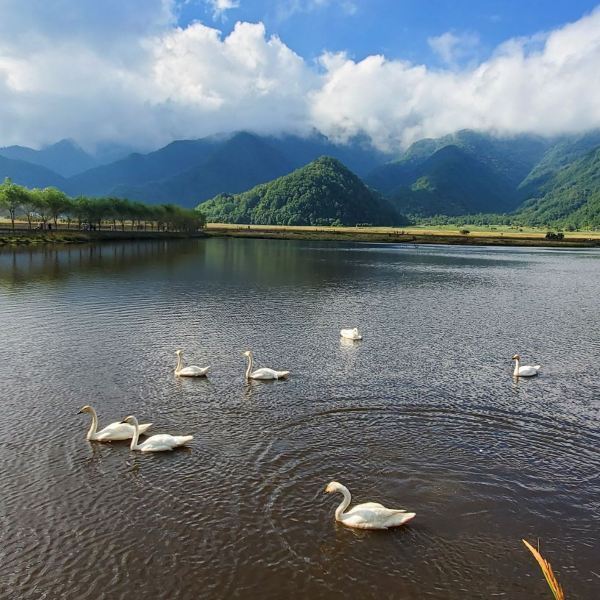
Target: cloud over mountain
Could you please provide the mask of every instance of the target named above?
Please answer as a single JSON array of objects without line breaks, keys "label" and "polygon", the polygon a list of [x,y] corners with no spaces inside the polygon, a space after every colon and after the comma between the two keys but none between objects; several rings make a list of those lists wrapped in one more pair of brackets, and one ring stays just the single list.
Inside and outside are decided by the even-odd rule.
[{"label": "cloud over mountain", "polygon": [[[60,13],[41,0],[33,0],[26,5],[16,0],[0,0],[0,143],[38,145],[70,136],[86,146],[105,140],[121,141],[134,139],[150,145],[220,132],[245,129],[261,133],[302,132],[315,128],[339,140],[365,133],[380,147],[395,148],[426,136],[439,136],[464,127],[506,134],[525,132],[545,134],[582,131],[600,126],[600,69],[600,9],[556,30],[529,38],[513,39],[501,45],[487,60],[466,68],[435,69],[374,54],[358,61],[342,53],[323,53],[316,64],[294,53],[282,40],[269,34],[261,23],[237,23],[228,36],[197,21],[178,28],[175,0],[77,0],[62,0]],[[455,39],[443,38],[436,43],[449,57],[456,48]]]}]

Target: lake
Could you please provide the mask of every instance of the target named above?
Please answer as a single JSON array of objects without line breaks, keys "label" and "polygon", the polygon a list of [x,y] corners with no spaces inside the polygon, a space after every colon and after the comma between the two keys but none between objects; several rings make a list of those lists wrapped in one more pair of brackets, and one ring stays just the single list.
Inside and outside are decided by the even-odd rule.
[{"label": "lake", "polygon": [[[267,598],[531,599],[551,597],[542,574],[520,538],[539,544],[571,600],[598,598],[600,587],[600,320],[600,251],[353,244],[209,238],[0,252],[0,524],[0,598],[123,599],[134,596],[166,599]],[[86,403],[97,408],[101,426],[134,413],[156,433],[194,434],[190,448],[162,454],[131,453],[126,442],[102,444],[85,441],[89,418],[76,412]],[[347,485],[356,502],[374,501],[418,513],[407,527],[380,532],[352,530],[334,523],[334,510],[343,498],[323,493],[331,479]],[[288,381],[245,383],[243,350],[253,349],[257,365],[292,371]],[[189,363],[213,367],[207,380],[182,380],[172,375],[178,347]],[[540,377],[513,381],[511,356],[518,351],[526,364],[543,364]],[[364,336],[362,343],[341,341],[338,330],[358,326]]]}]

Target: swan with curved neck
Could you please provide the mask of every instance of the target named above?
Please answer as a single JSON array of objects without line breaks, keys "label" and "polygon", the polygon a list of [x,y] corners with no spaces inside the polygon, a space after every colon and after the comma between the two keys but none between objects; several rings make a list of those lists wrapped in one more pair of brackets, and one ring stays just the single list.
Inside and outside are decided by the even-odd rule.
[{"label": "swan with curved neck", "polygon": [[362,336],[359,332],[358,328],[354,327],[356,328],[342,329],[341,328],[340,333],[341,337],[352,340],[362,340]]},{"label": "swan with curved neck", "polygon": [[345,512],[351,502],[351,495],[349,491],[345,486],[338,482],[332,480],[325,489],[326,493],[340,492],[343,496],[343,500],[337,508],[335,512],[335,520],[349,527],[363,529],[386,529],[403,525],[413,519],[417,513],[408,512],[403,509],[389,509],[378,503],[370,502],[357,505],[347,512]]},{"label": "swan with curved neck", "polygon": [[[90,414],[92,419],[90,428],[86,437],[87,440],[105,442],[127,440],[133,438],[135,430],[132,425],[120,422],[114,422],[108,425],[101,430],[97,432],[98,422],[97,414],[93,407],[86,405],[79,410],[77,414],[86,413]],[[151,427],[152,423],[139,424],[139,433],[142,434]]]},{"label": "swan with curved neck", "polygon": [[537,375],[539,370],[542,369],[540,365],[531,366],[527,365],[520,366],[520,358],[521,358],[519,354],[515,354],[512,358],[515,362],[515,367],[513,373],[513,377],[529,377]]},{"label": "swan with curved neck", "polygon": [[242,354],[248,358],[248,363],[245,375],[246,380],[250,379],[261,380],[275,380],[287,378],[291,372],[287,371],[278,371],[268,368],[261,368],[253,371],[253,353],[249,349]]},{"label": "swan with curved neck", "polygon": [[130,449],[145,452],[151,452],[170,451],[185,444],[193,439],[192,435],[184,436],[173,436],[169,434],[160,434],[154,435],[148,438],[142,443],[138,445],[139,431],[139,426],[136,416],[130,415],[121,422],[131,424],[135,431],[131,442]]},{"label": "swan with curved neck", "polygon": [[175,376],[194,377],[201,377],[206,376],[210,368],[211,367],[201,367],[193,365],[187,366],[183,365],[183,350],[176,350],[177,360],[177,364],[174,371]]}]

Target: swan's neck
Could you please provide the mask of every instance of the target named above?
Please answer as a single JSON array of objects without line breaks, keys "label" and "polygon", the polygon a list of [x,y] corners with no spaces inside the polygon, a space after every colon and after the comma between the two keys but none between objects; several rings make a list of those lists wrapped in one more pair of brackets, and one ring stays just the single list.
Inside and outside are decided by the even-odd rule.
[{"label": "swan's neck", "polygon": [[97,414],[93,408],[90,410],[92,419],[91,425],[86,437],[87,440],[91,440],[95,438],[94,437],[97,431],[98,423],[98,419]]},{"label": "swan's neck", "polygon": [[348,489],[342,486],[338,490],[343,494],[343,499],[341,503],[338,507],[335,512],[335,517],[337,521],[341,521],[343,513],[348,507],[351,502],[351,495]]},{"label": "swan's neck", "polygon": [[175,369],[175,373],[177,373],[181,371],[183,364],[181,363],[183,363],[182,359],[181,354],[178,354],[177,364]]},{"label": "swan's neck", "polygon": [[513,374],[514,376],[518,376],[519,372],[520,365],[520,361],[517,357],[517,359],[515,359],[515,368]]},{"label": "swan's neck", "polygon": [[245,376],[247,380],[248,379],[249,379],[252,371],[253,363],[253,357],[251,353],[248,357],[248,364]]},{"label": "swan's neck", "polygon": [[131,450],[134,450],[138,448],[139,429],[139,425],[136,419],[133,423],[134,429],[134,433],[130,447]]}]

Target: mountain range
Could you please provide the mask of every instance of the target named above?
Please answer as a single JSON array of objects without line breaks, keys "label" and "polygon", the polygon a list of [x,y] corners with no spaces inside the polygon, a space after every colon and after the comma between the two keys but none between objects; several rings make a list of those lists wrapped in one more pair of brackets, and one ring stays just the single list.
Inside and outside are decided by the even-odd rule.
[{"label": "mountain range", "polygon": [[126,147],[106,146],[94,155],[89,154],[67,139],[39,150],[17,146],[0,148],[0,178],[9,177],[18,183],[31,187],[56,186],[71,195],[112,196],[157,203],[171,202],[192,207],[221,194],[238,194],[291,173],[324,155],[337,159],[389,202],[397,212],[423,220],[439,214],[453,216],[481,213],[511,214],[523,221],[544,225],[600,226],[595,200],[598,189],[598,150],[600,146],[600,130],[577,135],[548,138],[530,135],[500,137],[469,130],[463,130],[440,138],[419,140],[397,157],[374,149],[365,139],[357,138],[345,144],[338,144],[317,133],[307,137],[289,135],[277,137],[241,132],[192,140],[178,140],[150,153],[127,153]]},{"label": "mountain range", "polygon": [[132,152],[132,147],[118,144],[106,143],[99,145],[93,155],[84,150],[72,140],[64,139],[56,143],[37,150],[28,147],[15,145],[11,146],[0,147],[0,157],[22,161],[44,167],[63,177],[69,177],[102,164],[113,162]]}]

